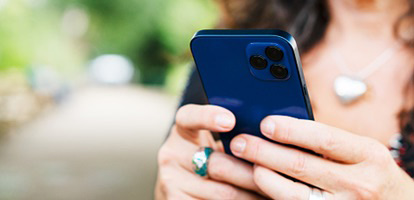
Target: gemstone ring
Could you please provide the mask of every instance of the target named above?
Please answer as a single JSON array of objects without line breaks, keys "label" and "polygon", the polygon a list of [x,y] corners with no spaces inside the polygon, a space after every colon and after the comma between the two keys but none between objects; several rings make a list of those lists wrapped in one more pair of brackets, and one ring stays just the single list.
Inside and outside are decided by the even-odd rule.
[{"label": "gemstone ring", "polygon": [[214,151],[212,148],[208,147],[201,147],[198,151],[193,154],[192,162],[193,164],[193,169],[195,173],[202,177],[207,177],[208,173],[207,174],[207,169],[208,161],[210,156],[213,152]]}]

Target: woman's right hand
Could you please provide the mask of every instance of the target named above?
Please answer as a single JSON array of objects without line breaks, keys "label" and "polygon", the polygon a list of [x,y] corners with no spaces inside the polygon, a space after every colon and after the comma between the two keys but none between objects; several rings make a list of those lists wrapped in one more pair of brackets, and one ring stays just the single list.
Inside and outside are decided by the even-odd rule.
[{"label": "woman's right hand", "polygon": [[[262,199],[261,192],[254,181],[253,174],[253,167],[239,160],[224,153],[221,143],[214,141],[211,132],[228,132],[234,128],[236,122],[233,114],[229,111],[221,107],[208,105],[186,105],[179,109],[176,116],[176,123],[172,128],[169,136],[159,151],[158,158],[158,177],[155,192],[156,199]],[[208,172],[209,178],[203,178],[193,172],[192,165],[192,156],[199,148],[205,146],[212,147],[215,151],[210,157],[208,167]]]}]

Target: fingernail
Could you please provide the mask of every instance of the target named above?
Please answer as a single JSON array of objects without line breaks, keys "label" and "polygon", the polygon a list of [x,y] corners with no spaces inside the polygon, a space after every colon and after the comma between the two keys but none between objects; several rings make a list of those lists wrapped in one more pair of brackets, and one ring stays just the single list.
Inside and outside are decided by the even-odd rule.
[{"label": "fingernail", "polygon": [[222,128],[228,128],[232,125],[232,121],[230,117],[226,115],[222,114],[220,115],[218,115],[215,119],[216,125],[220,126]]},{"label": "fingernail", "polygon": [[231,150],[232,148],[233,153],[238,154],[236,155],[240,155],[245,150],[246,144],[246,140],[242,138],[235,138],[232,143]]},{"label": "fingernail", "polygon": [[273,133],[274,133],[275,125],[273,122],[269,121],[265,123],[262,132],[263,130],[263,134],[268,137],[272,137]]}]

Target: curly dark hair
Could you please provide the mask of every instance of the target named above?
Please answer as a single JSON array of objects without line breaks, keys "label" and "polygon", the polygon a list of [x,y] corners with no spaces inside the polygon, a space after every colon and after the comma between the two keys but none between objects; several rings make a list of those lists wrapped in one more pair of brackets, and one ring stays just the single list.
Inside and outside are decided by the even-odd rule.
[{"label": "curly dark hair", "polygon": [[[222,20],[219,25],[221,28],[246,29],[281,29],[290,32],[295,38],[302,52],[307,52],[324,37],[330,19],[330,15],[327,0],[228,0],[219,0],[222,11]],[[406,104],[399,114],[402,140],[405,151],[401,156],[402,166],[410,175],[414,176],[414,73],[406,88],[407,97]],[[395,24],[394,31],[395,37],[402,41],[408,47],[414,50],[414,34],[410,33],[408,36],[401,33],[401,27],[409,27],[414,31],[414,0],[406,0],[409,5],[408,11],[401,16]]]}]

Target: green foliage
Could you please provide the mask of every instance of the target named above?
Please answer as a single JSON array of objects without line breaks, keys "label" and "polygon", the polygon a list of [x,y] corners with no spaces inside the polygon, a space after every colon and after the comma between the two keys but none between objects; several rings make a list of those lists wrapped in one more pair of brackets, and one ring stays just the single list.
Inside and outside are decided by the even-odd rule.
[{"label": "green foliage", "polygon": [[[66,76],[70,77],[83,72],[89,61],[95,57],[104,54],[121,54],[132,60],[136,68],[141,72],[141,76],[136,79],[145,84],[164,85],[167,78],[169,84],[174,84],[174,80],[183,76],[176,71],[186,72],[183,70],[174,70],[174,68],[183,68],[190,60],[188,49],[188,45],[193,33],[199,29],[214,26],[216,19],[215,15],[216,9],[213,1],[209,0],[67,0],[8,0],[4,7],[0,9],[0,70],[16,67],[23,70],[35,65],[44,65],[51,66]],[[87,33],[80,38],[69,37],[62,30],[62,18],[67,10],[72,8],[83,10],[89,16],[89,27]]]}]

